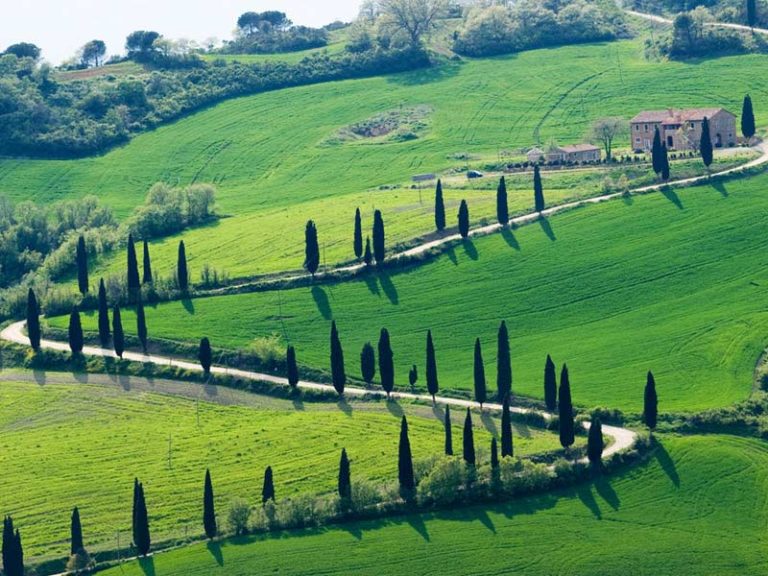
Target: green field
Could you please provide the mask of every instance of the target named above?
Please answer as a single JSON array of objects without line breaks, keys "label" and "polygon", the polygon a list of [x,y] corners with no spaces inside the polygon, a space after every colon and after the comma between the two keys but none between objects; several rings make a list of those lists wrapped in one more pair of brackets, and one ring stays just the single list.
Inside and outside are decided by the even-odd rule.
[{"label": "green field", "polygon": [[[403,409],[408,416],[415,459],[443,453],[443,426],[429,407],[378,403],[318,404],[284,401],[231,390],[131,378],[113,382],[106,376],[77,376],[50,373],[37,381],[18,382],[11,373],[2,376],[0,388],[0,443],[4,471],[0,487],[0,511],[12,515],[23,534],[27,558],[60,557],[68,552],[69,515],[73,506],[79,506],[89,549],[116,548],[116,531],[121,529],[124,546],[130,539],[132,482],[136,475],[145,483],[154,541],[200,535],[202,486],[206,468],[211,468],[223,523],[227,504],[236,496],[259,502],[265,466],[273,466],[278,499],[299,494],[317,494],[335,491],[340,448],[347,447],[355,479],[396,483],[399,418]],[[517,455],[559,449],[557,435],[515,424]],[[474,424],[481,459],[488,459],[491,431],[500,429],[495,418],[476,416]],[[461,430],[463,416],[458,410],[454,415],[457,434]],[[171,468],[168,461],[169,438],[171,446]]]},{"label": "green field", "polygon": [[[768,271],[760,264],[768,244],[763,217],[768,209],[767,176],[616,200],[556,215],[544,226],[538,223],[457,246],[435,261],[404,271],[331,285],[168,303],[146,311],[150,336],[193,341],[207,335],[217,347],[245,348],[254,337],[276,334],[297,347],[299,362],[327,370],[329,321],[335,318],[345,348],[348,374],[359,375],[359,351],[366,341],[376,342],[380,327],[388,328],[392,336],[398,385],[405,386],[408,367],[415,363],[423,374],[426,329],[434,331],[441,387],[471,389],[473,339],[482,338],[488,375],[493,379],[496,329],[501,318],[509,324],[516,393],[541,397],[545,354],[569,365],[575,403],[637,411],[641,408],[646,371],[652,369],[657,378],[661,411],[693,411],[732,403],[750,394],[754,366],[768,338]],[[128,316],[124,325],[133,332],[135,322]],[[95,330],[95,318],[88,317],[84,324]],[[66,317],[51,322],[65,328]]]},{"label": "green field", "polygon": [[341,526],[334,528],[229,540],[217,545],[200,545],[159,555],[145,561],[126,564],[104,574],[173,576],[205,574],[248,575],[257,573],[294,574],[524,574],[528,575],[655,576],[662,574],[757,576],[768,572],[766,525],[768,521],[768,482],[763,472],[768,465],[768,450],[762,441],[710,435],[706,437],[665,437],[654,459],[645,466],[593,484],[497,506]]}]

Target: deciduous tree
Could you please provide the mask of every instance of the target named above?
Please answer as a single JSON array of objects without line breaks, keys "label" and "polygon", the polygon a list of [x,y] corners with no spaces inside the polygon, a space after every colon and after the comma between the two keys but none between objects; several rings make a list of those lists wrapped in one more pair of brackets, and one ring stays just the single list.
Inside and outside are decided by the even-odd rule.
[{"label": "deciduous tree", "polygon": [[388,399],[394,387],[394,371],[393,352],[391,346],[390,337],[388,331],[382,327],[378,344],[379,370],[382,387],[387,394]]},{"label": "deciduous tree", "polygon": [[81,49],[81,63],[87,67],[90,66],[98,67],[102,62],[107,50],[105,42],[101,40],[92,40],[85,44]]},{"label": "deciduous tree", "polygon": [[478,337],[475,342],[474,355],[474,390],[475,400],[480,404],[481,409],[487,398],[487,393],[485,373],[480,340]]},{"label": "deciduous tree", "polygon": [[26,326],[31,348],[35,351],[39,351],[41,344],[41,332],[39,316],[39,306],[34,292],[32,288],[28,289],[27,314],[27,321]]},{"label": "deciduous tree", "polygon": [[570,385],[567,365],[564,365],[561,372],[558,404],[559,408],[559,434],[561,446],[567,449],[572,446],[575,440],[575,427]]},{"label": "deciduous tree", "polygon": [[443,194],[442,184],[440,179],[438,179],[436,187],[435,200],[435,225],[438,232],[444,230],[446,224],[445,209]]},{"label": "deciduous tree", "polygon": [[320,261],[320,252],[317,231],[315,224],[312,220],[309,220],[306,225],[305,232],[305,255],[304,266],[313,278],[318,269]]},{"label": "deciduous tree", "polygon": [[214,493],[209,469],[206,470],[204,485],[203,510],[203,523],[206,536],[209,540],[211,540],[216,537],[218,532],[215,510],[214,497]]},{"label": "deciduous tree", "polygon": [[467,407],[463,431],[463,457],[466,463],[471,466],[475,466],[476,462],[476,458],[471,413],[470,409]]},{"label": "deciduous tree", "polygon": [[497,189],[496,202],[497,219],[500,225],[505,226],[509,223],[508,195],[504,175],[500,179]]},{"label": "deciduous tree", "polygon": [[394,32],[403,32],[409,39],[412,46],[420,46],[422,38],[434,28],[438,19],[447,12],[447,0],[382,0],[379,5],[382,15],[382,26]]},{"label": "deciduous tree", "polygon": [[438,375],[437,370],[435,351],[432,337],[431,330],[428,330],[426,348],[426,371],[427,389],[433,400],[433,404],[435,401],[435,397],[439,389]]},{"label": "deciduous tree", "polygon": [[621,136],[626,132],[627,122],[623,118],[617,117],[605,117],[596,120],[591,127],[589,138],[592,142],[601,144],[605,152],[607,161],[612,160],[612,146],[615,139]]}]

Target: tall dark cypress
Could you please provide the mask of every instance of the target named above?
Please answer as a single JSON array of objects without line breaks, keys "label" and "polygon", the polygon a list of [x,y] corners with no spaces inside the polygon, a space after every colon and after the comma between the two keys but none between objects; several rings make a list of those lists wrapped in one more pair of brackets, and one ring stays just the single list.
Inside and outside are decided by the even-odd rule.
[{"label": "tall dark cypress", "polygon": [[153,283],[153,276],[152,271],[150,254],[148,241],[144,239],[143,246],[143,284],[149,284]]},{"label": "tall dark cypress", "polygon": [[511,394],[512,386],[512,376],[509,337],[505,321],[502,321],[498,332],[497,345],[497,386],[498,400],[502,401]]},{"label": "tall dark cypress", "polygon": [[575,428],[574,417],[568,371],[567,365],[564,365],[561,372],[559,395],[559,434],[561,446],[566,449],[573,445],[575,438]]},{"label": "tall dark cypress", "polygon": [[601,423],[599,417],[595,416],[590,425],[588,436],[587,456],[589,461],[594,467],[598,467],[601,463],[604,446]]},{"label": "tall dark cypress", "polygon": [[27,331],[31,346],[33,350],[38,351],[41,345],[41,332],[39,316],[39,305],[32,287],[28,290],[27,313]]},{"label": "tall dark cypress", "polygon": [[382,328],[378,344],[379,370],[382,387],[389,397],[394,388],[394,369],[393,352],[391,346],[389,333],[386,328]]},{"label": "tall dark cypress", "polygon": [[376,210],[374,213],[373,235],[373,251],[375,260],[377,265],[382,265],[385,259],[385,231],[383,217],[380,210]]},{"label": "tall dark cypress", "polygon": [[139,536],[137,518],[140,485],[138,480],[135,476],[133,490],[132,520],[132,541],[136,547],[136,544],[139,540]]},{"label": "tall dark cypress", "polygon": [[668,155],[668,150],[666,144],[662,144],[661,147],[660,158],[661,156],[661,179],[664,181],[668,181],[670,177],[670,167]]},{"label": "tall dark cypress", "polygon": [[262,503],[265,504],[270,500],[275,501],[275,493],[273,473],[271,466],[267,466],[265,470],[263,486],[262,491]]},{"label": "tall dark cypress", "polygon": [[105,285],[103,278],[101,278],[99,283],[98,298],[98,322],[99,338],[101,346],[106,348],[109,344],[111,334],[110,329],[110,324],[107,299]]},{"label": "tall dark cypress", "polygon": [[212,364],[213,356],[212,350],[209,338],[203,337],[200,342],[198,354],[198,358],[204,373],[207,377],[210,373]]},{"label": "tall dark cypress", "polygon": [[215,512],[214,493],[209,469],[206,470],[204,485],[203,510],[203,523],[206,536],[209,540],[215,538],[218,532]]},{"label": "tall dark cypress", "polygon": [[133,518],[134,520],[134,545],[139,556],[147,556],[151,548],[151,541],[149,523],[145,497],[143,485],[139,482],[136,487]]},{"label": "tall dark cypress", "polygon": [[6,576],[13,576],[15,573],[16,560],[15,543],[15,535],[12,518],[9,516],[5,516],[3,526],[2,551],[3,571]]},{"label": "tall dark cypress", "polygon": [[18,527],[15,531],[14,540],[14,568],[12,573],[6,576],[24,576],[25,573],[23,548],[21,535]]},{"label": "tall dark cypress", "polygon": [[70,554],[74,555],[84,550],[84,546],[83,539],[81,521],[78,507],[75,507],[72,512],[71,519],[71,549]]},{"label": "tall dark cypress", "polygon": [[140,294],[139,294],[137,298],[136,312],[137,326],[137,334],[143,350],[146,354],[147,348],[147,343],[148,333],[145,312],[143,303]]},{"label": "tall dark cypress", "polygon": [[74,306],[70,316],[68,330],[68,338],[69,346],[73,354],[78,354],[82,352],[84,343],[83,331],[82,328],[80,315],[77,306]]},{"label": "tall dark cypress", "polygon": [[412,388],[413,388],[418,380],[418,371],[417,367],[414,363],[409,371],[409,383],[411,387]]},{"label": "tall dark cypress", "polygon": [[184,241],[182,240],[179,244],[178,250],[177,267],[177,281],[179,290],[183,292],[188,291],[189,285],[189,275]]},{"label": "tall dark cypress", "polygon": [[416,485],[413,464],[411,448],[408,433],[408,426],[405,414],[401,421],[401,428],[398,455],[398,476],[401,495],[407,498],[411,497]]},{"label": "tall dark cypress", "polygon": [[289,384],[292,388],[296,388],[299,382],[299,372],[297,363],[296,354],[294,346],[288,346],[286,356],[287,378]]},{"label": "tall dark cypress", "polygon": [[446,455],[453,456],[452,429],[452,425],[450,413],[450,405],[446,405],[445,415],[444,420],[445,442],[444,450]]},{"label": "tall dark cypress", "polygon": [[746,0],[746,23],[750,28],[754,28],[757,21],[757,4],[756,0]]},{"label": "tall dark cypress", "polygon": [[434,403],[436,395],[439,389],[437,369],[435,351],[431,331],[429,329],[427,334],[426,355],[426,371],[427,389],[432,398]]},{"label": "tall dark cypress", "polygon": [[707,168],[712,164],[713,158],[713,149],[710,131],[709,119],[705,116],[702,123],[701,137],[699,146],[702,159],[703,162]]},{"label": "tall dark cypress", "polygon": [[[752,101],[750,95],[745,95],[743,102],[741,118],[741,130],[742,134],[746,139],[751,140],[754,136],[756,132],[755,120]],[[748,2],[753,2],[756,0],[748,0]]]},{"label": "tall dark cypress", "polygon": [[317,229],[315,223],[311,220],[309,220],[306,225],[305,232],[305,255],[304,266],[309,273],[314,277],[319,267],[320,259],[320,253]]},{"label": "tall dark cypress", "polygon": [[468,206],[466,200],[462,200],[459,208],[458,217],[458,226],[460,234],[462,238],[467,238],[469,234],[470,225],[469,218],[469,213]]},{"label": "tall dark cypress", "polygon": [[343,352],[342,346],[339,337],[335,321],[332,321],[330,340],[330,355],[332,379],[333,386],[339,395],[343,395],[345,386],[346,380]]},{"label": "tall dark cypress", "polygon": [[363,253],[363,248],[362,225],[360,209],[358,207],[356,210],[354,222],[354,228],[353,247],[355,256],[358,260],[362,257]]},{"label": "tall dark cypress", "polygon": [[370,386],[375,376],[375,352],[373,347],[369,341],[363,347],[361,353],[361,373],[364,381]]},{"label": "tall dark cypress", "polygon": [[474,390],[475,400],[480,404],[481,408],[487,399],[487,393],[486,380],[483,360],[480,340],[478,337],[475,342],[474,355]]},{"label": "tall dark cypress", "polygon": [[658,400],[654,376],[650,370],[647,374],[647,380],[644,392],[644,403],[643,420],[647,427],[652,431],[656,428],[657,424],[658,408]]},{"label": "tall dark cypress", "polygon": [[463,431],[463,457],[466,463],[471,466],[475,466],[476,460],[471,412],[469,408],[467,408]]},{"label": "tall dark cypress", "polygon": [[341,454],[339,466],[338,485],[338,491],[339,497],[343,500],[349,501],[352,495],[351,484],[351,477],[350,462],[345,448],[343,448]]},{"label": "tall dark cypress", "polygon": [[503,175],[497,188],[496,205],[498,222],[503,226],[507,225],[509,221],[508,196],[505,179]]},{"label": "tall dark cypress", "polygon": [[373,255],[371,247],[370,237],[366,237],[365,249],[363,259],[366,266],[370,266],[373,262]]},{"label": "tall dark cypress", "polygon": [[655,128],[651,152],[652,156],[652,166],[655,174],[660,175],[663,167],[662,152],[662,145],[660,132],[657,125]]},{"label": "tall dark cypress", "polygon": [[503,402],[502,408],[501,431],[501,454],[503,458],[507,456],[511,457],[514,455],[513,438],[512,426],[511,422],[510,403],[509,396],[506,396]]},{"label": "tall dark cypress", "polygon": [[139,289],[140,284],[137,259],[134,240],[132,234],[129,233],[127,251],[127,277],[128,289],[132,298]]},{"label": "tall dark cypress", "polygon": [[121,315],[119,306],[115,305],[113,312],[113,345],[115,353],[118,357],[122,359],[125,348],[124,333],[121,320]]},{"label": "tall dark cypress", "polygon": [[88,255],[84,237],[79,235],[76,251],[76,260],[78,279],[78,284],[79,290],[84,296],[89,290],[88,263]]},{"label": "tall dark cypress", "polygon": [[498,469],[500,464],[499,460],[499,456],[497,439],[493,436],[491,443],[491,468],[494,470]]},{"label": "tall dark cypress", "polygon": [[544,392],[545,404],[548,411],[553,412],[557,406],[557,392],[556,367],[549,354],[548,354],[546,359],[544,373]]},{"label": "tall dark cypress", "polygon": [[545,203],[542,180],[541,178],[540,169],[537,164],[534,168],[534,197],[535,211],[539,213],[543,212],[545,208]]},{"label": "tall dark cypress", "polygon": [[440,179],[438,179],[436,188],[435,201],[435,225],[438,232],[444,230],[446,224],[445,209],[443,194],[442,184]]}]

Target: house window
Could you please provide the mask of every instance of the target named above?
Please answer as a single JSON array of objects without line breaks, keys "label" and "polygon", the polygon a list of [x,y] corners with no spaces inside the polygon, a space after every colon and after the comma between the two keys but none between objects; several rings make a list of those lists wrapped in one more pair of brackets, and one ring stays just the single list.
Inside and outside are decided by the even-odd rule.
[{"label": "house window", "polygon": [[648,124],[645,124],[644,126],[644,130],[647,131],[648,131]]},{"label": "house window", "polygon": [[689,128],[693,129],[695,125],[694,121],[689,123]]},{"label": "house window", "polygon": [[640,137],[636,137],[635,140],[636,143],[640,143],[641,142],[641,138]]},{"label": "house window", "polygon": [[636,132],[637,131],[641,130],[640,129],[639,123],[638,125],[635,125]]}]

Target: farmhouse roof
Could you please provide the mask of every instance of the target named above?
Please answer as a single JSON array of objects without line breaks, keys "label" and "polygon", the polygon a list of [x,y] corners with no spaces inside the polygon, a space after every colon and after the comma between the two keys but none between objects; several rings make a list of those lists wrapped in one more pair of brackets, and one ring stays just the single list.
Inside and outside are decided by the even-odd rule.
[{"label": "farmhouse roof", "polygon": [[641,112],[631,119],[629,123],[678,123],[688,121],[702,121],[704,117],[710,118],[720,112],[724,112],[733,116],[733,114],[724,108],[693,108],[691,109],[677,110],[673,109],[646,111]]},{"label": "farmhouse roof", "polygon": [[561,146],[557,147],[557,150],[567,153],[573,153],[593,151],[600,150],[597,146],[590,144],[584,143],[580,144]]}]

